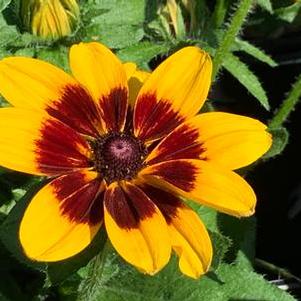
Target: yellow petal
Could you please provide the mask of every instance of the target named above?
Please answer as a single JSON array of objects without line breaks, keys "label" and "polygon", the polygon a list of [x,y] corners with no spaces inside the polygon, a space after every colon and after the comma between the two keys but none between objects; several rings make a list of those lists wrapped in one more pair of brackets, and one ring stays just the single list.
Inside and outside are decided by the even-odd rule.
[{"label": "yellow petal", "polygon": [[208,54],[196,47],[186,47],[177,52],[162,63],[159,66],[151,75],[142,87],[139,93],[134,112],[134,134],[144,140],[150,141],[158,139],[167,134],[184,120],[196,114],[201,108],[207,97],[211,81],[212,63]]},{"label": "yellow petal", "polygon": [[147,80],[151,73],[139,70],[136,70],[136,71],[131,77],[128,82],[129,86],[129,104],[133,109],[137,98],[138,94],[145,81]]},{"label": "yellow petal", "polygon": [[271,135],[266,131],[267,127],[259,121],[255,119],[243,116],[233,114],[218,112],[200,114],[190,119],[179,126],[158,145],[147,158],[147,163],[152,164],[168,160],[183,159],[203,159],[209,162],[210,161],[223,167],[231,169],[236,169],[248,165],[252,163],[262,156],[270,147],[272,142]]},{"label": "yellow petal", "polygon": [[115,184],[111,184],[105,194],[105,204],[104,215],[106,228],[109,238],[117,252],[128,262],[136,267],[143,272],[149,274],[155,274],[165,266],[169,260],[171,251],[171,246],[170,239],[165,220],[159,210],[139,188],[128,184],[124,187],[126,191]]},{"label": "yellow petal", "polygon": [[144,178],[144,180],[155,186],[172,191],[207,206],[212,207],[222,212],[236,216],[248,216],[254,213],[256,202],[256,197],[254,192],[247,182],[241,177],[235,173],[214,165],[214,164],[199,160],[175,160],[156,164],[147,167],[140,172],[139,176]]},{"label": "yellow petal", "polygon": [[0,111],[0,165],[15,170],[32,174],[41,175],[57,175],[90,166],[90,148],[87,142],[74,130],[46,114],[38,111],[28,110],[17,108],[2,108]]},{"label": "yellow petal", "polygon": [[128,79],[128,82],[131,77],[135,72],[137,68],[136,64],[132,62],[125,62],[127,63],[123,63],[123,66],[126,73],[127,81]]},{"label": "yellow petal", "polygon": [[212,247],[210,239],[205,227],[196,213],[183,203],[180,198],[170,193],[146,184],[142,184],[142,189],[147,195],[158,207],[166,219],[172,242],[173,248],[179,257],[179,267],[183,274],[196,279],[208,271],[212,257]]},{"label": "yellow petal", "polygon": [[178,209],[176,214],[172,218],[169,227],[172,239],[173,248],[179,257],[179,267],[183,274],[196,279],[208,271],[212,260],[212,247],[209,235],[204,225],[199,218],[196,213],[186,206]]},{"label": "yellow petal", "polygon": [[70,52],[70,66],[73,74],[78,81],[85,87],[86,87],[98,105],[103,124],[103,128],[108,131],[112,130],[117,131],[121,131],[125,124],[126,113],[128,101],[128,89],[126,72],[122,64],[116,56],[107,48],[99,43],[93,42],[91,43],[82,43],[72,46]]},{"label": "yellow petal", "polygon": [[95,199],[101,188],[100,181],[97,178],[97,173],[85,171],[59,177],[45,186],[34,196],[26,210],[21,222],[19,233],[20,241],[25,253],[29,258],[40,261],[59,261],[75,255],[88,246],[99,229],[101,225],[103,217],[102,210],[102,198]]},{"label": "yellow petal", "polygon": [[9,57],[0,61],[0,92],[6,100],[16,107],[37,109],[42,111],[46,111],[52,116],[59,119],[63,122],[82,133],[94,136],[101,132],[101,126],[97,109],[93,100],[86,90],[79,85],[72,77],[60,69],[48,63],[36,59],[21,57]]},{"label": "yellow petal", "polygon": [[55,101],[60,99],[62,95],[62,89],[68,85],[77,85],[76,81],[70,76],[60,69],[50,64],[37,59],[22,57],[9,57],[0,61],[0,92],[6,100],[14,106],[26,108],[40,108],[44,109],[49,102]]}]

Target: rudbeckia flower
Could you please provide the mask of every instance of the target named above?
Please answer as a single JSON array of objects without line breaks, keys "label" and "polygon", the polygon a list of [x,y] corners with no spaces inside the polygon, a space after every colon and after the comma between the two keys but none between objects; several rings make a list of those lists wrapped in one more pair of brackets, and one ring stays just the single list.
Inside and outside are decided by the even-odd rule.
[{"label": "rudbeckia flower", "polygon": [[21,0],[21,15],[24,26],[31,32],[35,35],[45,38],[56,39],[66,36],[70,35],[76,26],[79,20],[79,6],[76,0]]},{"label": "rudbeckia flower", "polygon": [[20,240],[26,254],[31,259],[48,262],[63,260],[76,254],[88,246],[100,228],[104,227],[113,246],[126,261],[145,273],[154,274],[168,263],[172,249],[179,257],[179,267],[184,274],[196,278],[208,271],[212,256],[212,248],[209,236],[204,225],[198,216],[185,202],[186,198],[235,216],[248,216],[253,214],[256,201],[254,192],[244,179],[232,171],[252,163],[268,150],[271,144],[271,137],[266,131],[266,126],[254,119],[228,113],[214,112],[197,115],[207,97],[210,85],[212,64],[209,55],[197,47],[186,47],[172,55],[157,67],[150,75],[136,70],[135,65],[128,63],[123,65],[111,51],[99,43],[81,43],[70,48],[70,66],[73,77],[53,65],[36,59],[21,57],[9,57],[0,61],[0,93],[14,106],[0,109],[0,165],[21,172],[49,177],[53,179],[33,197],[24,214],[19,231]]}]

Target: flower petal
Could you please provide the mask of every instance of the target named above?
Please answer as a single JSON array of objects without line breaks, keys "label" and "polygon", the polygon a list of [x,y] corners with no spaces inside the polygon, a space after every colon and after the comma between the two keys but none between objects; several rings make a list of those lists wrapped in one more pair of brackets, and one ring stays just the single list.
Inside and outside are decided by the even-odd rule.
[{"label": "flower petal", "polygon": [[150,73],[148,72],[142,71],[140,70],[136,70],[132,75],[128,81],[129,89],[129,106],[130,104],[131,108],[134,108],[135,103],[139,92],[144,83],[148,78],[150,75]]},{"label": "flower petal", "polygon": [[82,171],[62,176],[54,180],[45,186],[34,196],[26,210],[20,225],[19,236],[24,251],[29,258],[40,261],[59,261],[75,255],[88,246],[99,229],[103,220],[102,201],[103,194],[100,193],[102,188],[101,183],[101,179],[97,178],[97,172]]},{"label": "flower petal", "polygon": [[151,75],[140,90],[135,107],[134,116],[134,131],[136,136],[143,140],[150,141],[160,138],[167,134],[177,126],[185,119],[194,115],[199,111],[207,97],[208,91],[210,86],[212,66],[211,60],[208,54],[196,47],[186,47],[175,53],[161,64]]},{"label": "flower petal", "polygon": [[107,131],[121,131],[125,125],[126,113],[128,101],[128,90],[126,73],[124,67],[116,56],[107,48],[99,43],[93,42],[91,43],[82,43],[72,46],[70,52],[70,65],[72,72],[75,77],[82,85],[86,87],[98,105],[103,124],[103,128]]},{"label": "flower petal", "polygon": [[212,247],[209,235],[204,225],[196,213],[187,206],[177,197],[167,192],[145,184],[142,189],[148,196],[158,207],[163,214],[167,222],[171,237],[173,248],[179,257],[179,267],[183,274],[196,279],[208,271],[211,263],[212,255]]},{"label": "flower petal", "polygon": [[45,110],[51,115],[59,119],[81,133],[91,135],[95,135],[102,131],[96,106],[90,95],[69,75],[62,70],[50,64],[37,59],[21,57],[9,57],[0,61],[0,92],[13,106],[23,108],[32,108],[41,110]]},{"label": "flower petal", "polygon": [[248,216],[254,213],[256,202],[256,197],[253,190],[245,180],[237,174],[214,165],[214,164],[199,160],[175,160],[156,164],[145,168],[141,171],[139,176],[142,177],[152,185],[181,194],[183,196],[194,200],[200,203],[234,216]]},{"label": "flower petal", "polygon": [[57,175],[81,168],[89,167],[89,163],[90,149],[88,143],[76,132],[66,125],[44,113],[36,112],[19,108],[2,108],[0,111],[0,165],[5,167],[19,171],[39,175]]},{"label": "flower petal", "polygon": [[108,188],[105,194],[105,224],[108,235],[113,245],[119,254],[128,262],[144,272],[150,274],[154,274],[163,268],[169,260],[171,248],[170,239],[165,220],[159,210],[141,190],[133,185],[127,184],[122,188],[113,182]]},{"label": "flower petal", "polygon": [[207,161],[211,161],[226,168],[235,169],[248,165],[255,161],[265,153],[271,145],[272,140],[270,134],[266,131],[267,127],[259,121],[255,119],[239,115],[219,112],[212,112],[198,115],[190,119],[179,126],[161,142],[152,152],[147,159],[148,164],[153,164],[169,160],[182,159],[203,159]]}]

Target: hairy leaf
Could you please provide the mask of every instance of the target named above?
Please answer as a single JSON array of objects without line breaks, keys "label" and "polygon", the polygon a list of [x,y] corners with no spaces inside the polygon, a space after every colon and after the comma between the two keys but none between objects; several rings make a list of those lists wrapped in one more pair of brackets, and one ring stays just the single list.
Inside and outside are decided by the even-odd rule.
[{"label": "hairy leaf", "polygon": [[263,157],[263,159],[268,159],[281,154],[289,141],[289,132],[284,127],[280,127],[275,129],[270,129],[270,131],[273,137],[273,143],[270,149]]},{"label": "hairy leaf", "polygon": [[166,53],[169,49],[169,46],[166,44],[156,44],[149,42],[143,42],[138,44],[137,44],[121,50],[117,52],[117,54],[121,60],[125,62],[132,61],[130,62],[135,62],[139,67],[145,69],[149,69],[148,64],[148,62],[156,56],[160,54]]},{"label": "hairy leaf", "polygon": [[276,67],[277,65],[277,63],[268,55],[262,50],[248,42],[249,41],[244,41],[240,39],[236,39],[236,45],[238,49],[237,50],[243,51],[252,56],[258,60],[263,62],[267,64],[272,67]]},{"label": "hairy leaf", "polygon": [[270,108],[268,101],[267,95],[256,75],[249,69],[247,65],[240,61],[239,58],[229,53],[224,59],[223,65],[225,69],[235,77],[242,85],[246,87],[249,92],[259,101],[266,110],[269,110]]},{"label": "hairy leaf", "polygon": [[11,0],[0,0],[0,12],[1,12],[10,4]]},{"label": "hairy leaf", "polygon": [[271,13],[273,13],[273,9],[271,0],[258,0],[256,1],[259,6],[267,11]]}]

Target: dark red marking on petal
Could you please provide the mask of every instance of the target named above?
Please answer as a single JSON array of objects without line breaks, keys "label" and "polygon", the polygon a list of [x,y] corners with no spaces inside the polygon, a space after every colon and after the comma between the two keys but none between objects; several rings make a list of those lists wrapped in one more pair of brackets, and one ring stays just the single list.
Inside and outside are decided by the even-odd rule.
[{"label": "dark red marking on petal", "polygon": [[174,160],[176,161],[169,161],[156,165],[152,171],[152,175],[158,176],[169,183],[179,188],[184,191],[188,192],[193,190],[195,186],[195,182],[197,173],[197,168],[190,162],[184,161],[180,161]]},{"label": "dark red marking on petal", "polygon": [[89,213],[87,216],[88,224],[92,225],[96,225],[97,224],[101,221],[103,220],[104,214],[103,206],[104,196],[105,191],[101,191],[103,192],[99,193],[94,201]]},{"label": "dark red marking on petal", "polygon": [[42,126],[40,130],[40,138],[35,142],[36,146],[36,160],[39,170],[44,173],[50,175],[57,175],[69,172],[77,168],[89,167],[90,163],[88,158],[79,151],[79,147],[85,149],[89,152],[90,147],[86,141],[76,132],[68,126],[57,120],[53,119],[48,119]]},{"label": "dark red marking on petal", "polygon": [[126,193],[128,197],[131,201],[138,215],[140,220],[151,217],[154,214],[155,210],[155,206],[147,196],[141,189],[134,185],[128,184],[126,187]]},{"label": "dark red marking on petal", "polygon": [[126,117],[128,102],[128,92],[126,88],[116,88],[111,91],[109,95],[102,97],[99,102],[101,117],[108,131],[115,131],[117,132],[121,130],[124,125]]},{"label": "dark red marking on petal", "polygon": [[181,116],[172,107],[172,105],[170,101],[162,99],[158,100],[155,94],[142,94],[138,99],[136,103],[134,114],[134,127],[138,134],[138,138],[142,140],[153,140],[158,139],[168,134],[185,119]]},{"label": "dark red marking on petal", "polygon": [[155,211],[155,206],[139,188],[134,188],[130,187],[126,193],[124,192],[122,188],[118,186],[112,189],[109,189],[106,191],[104,201],[109,214],[110,214],[116,223],[119,227],[127,230],[138,228],[139,222],[140,221],[153,215]]},{"label": "dark red marking on petal", "polygon": [[125,129],[124,127],[124,132],[129,133],[133,133],[133,109],[129,106],[128,106],[126,118]]},{"label": "dark red marking on petal", "polygon": [[141,188],[151,200],[159,209],[164,216],[166,220],[167,223],[171,223],[173,217],[177,216],[177,212],[178,208],[182,208],[184,206],[182,201],[176,196],[170,193],[158,188],[145,184]]},{"label": "dark red marking on petal", "polygon": [[[83,174],[79,173],[74,173],[62,176],[54,180],[51,184],[54,190],[55,195],[60,202],[60,208],[63,215],[67,216],[70,221],[80,223],[87,223],[90,225],[94,225],[102,221],[103,215],[101,208],[102,202],[101,195],[97,196],[100,187],[101,179],[95,179],[89,182],[87,180]],[[99,209],[98,216],[96,211]]]},{"label": "dark red marking on petal", "polygon": [[156,149],[157,155],[147,163],[150,164],[155,164],[164,161],[179,159],[199,159],[204,150],[202,144],[196,140],[199,138],[199,133],[198,129],[190,127],[189,125],[184,124],[176,129],[160,143]]},{"label": "dark red marking on petal", "polygon": [[96,137],[99,133],[99,128],[101,128],[100,118],[98,110],[95,103],[92,98],[85,89],[78,85],[66,85],[62,91],[62,97],[58,100],[52,102],[45,110],[52,116],[58,119],[80,133]]}]

